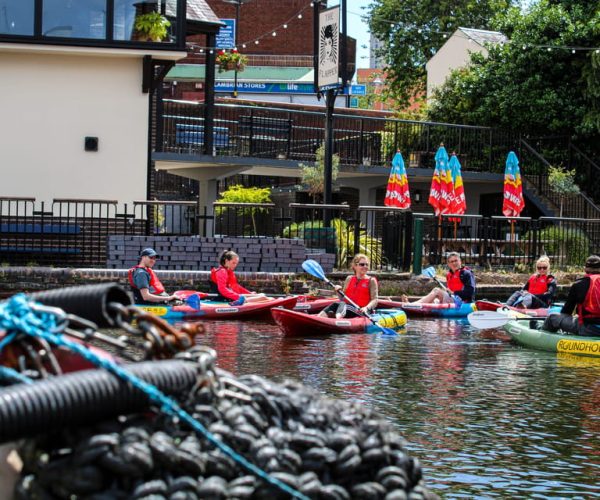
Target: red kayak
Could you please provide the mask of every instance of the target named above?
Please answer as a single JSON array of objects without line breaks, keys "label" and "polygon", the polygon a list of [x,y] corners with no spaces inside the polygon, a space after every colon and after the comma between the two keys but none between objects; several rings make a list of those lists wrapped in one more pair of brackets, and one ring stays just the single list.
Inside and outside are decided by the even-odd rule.
[{"label": "red kayak", "polygon": [[297,296],[297,302],[293,309],[295,311],[300,311],[308,313],[317,313],[321,311],[331,304],[339,300],[334,297],[324,297],[302,296]]},{"label": "red kayak", "polygon": [[[271,310],[271,315],[284,334],[291,337],[299,337],[335,334],[379,333],[380,329],[371,322],[368,318],[362,317],[343,318],[337,319],[285,309],[276,308]],[[406,314],[400,309],[392,310],[378,310],[372,317],[374,321],[382,327],[396,329],[404,327],[406,323]]]},{"label": "red kayak", "polygon": [[257,301],[247,302],[239,306],[232,306],[226,302],[221,302],[201,300],[199,308],[194,308],[188,305],[175,306],[163,305],[135,305],[146,312],[163,318],[172,320],[191,319],[220,319],[231,318],[236,319],[240,318],[259,317],[267,315],[272,308],[279,307],[290,309],[294,307],[297,301],[297,297],[284,297],[261,301]]},{"label": "red kayak", "polygon": [[497,302],[482,300],[476,301],[476,306],[478,311],[496,311],[500,308],[506,309],[522,313],[528,316],[544,318],[548,316],[549,313],[560,312],[560,308],[556,307],[532,309],[530,309],[508,306],[504,304]]}]

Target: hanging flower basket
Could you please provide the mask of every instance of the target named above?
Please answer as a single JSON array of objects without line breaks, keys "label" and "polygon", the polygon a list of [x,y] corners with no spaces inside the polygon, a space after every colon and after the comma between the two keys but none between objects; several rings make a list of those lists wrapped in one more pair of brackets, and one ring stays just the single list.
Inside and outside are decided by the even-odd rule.
[{"label": "hanging flower basket", "polygon": [[240,72],[244,70],[248,60],[247,56],[242,55],[235,49],[228,51],[221,50],[218,54],[216,58],[216,62],[219,66],[219,72],[229,71],[236,70]]}]

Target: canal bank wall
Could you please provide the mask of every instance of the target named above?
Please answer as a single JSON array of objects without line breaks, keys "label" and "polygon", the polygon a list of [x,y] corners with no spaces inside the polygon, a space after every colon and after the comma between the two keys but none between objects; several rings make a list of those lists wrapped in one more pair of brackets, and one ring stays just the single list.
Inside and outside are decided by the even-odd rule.
[{"label": "canal bank wall", "polygon": [[[4,297],[21,292],[30,292],[88,284],[109,283],[117,283],[129,289],[127,274],[128,269],[92,269],[32,267],[0,267],[0,295]],[[329,292],[323,289],[327,286],[310,275],[285,272],[235,272],[239,282],[248,289],[269,294],[313,294]],[[374,272],[379,282],[381,296],[397,297],[402,294],[418,297],[428,293],[435,285],[430,278],[412,276],[410,273],[396,273]],[[529,276],[524,274],[477,272],[477,299],[506,300],[512,292],[521,287],[527,280]],[[205,292],[209,291],[210,271],[166,270],[157,269],[157,275],[168,290],[192,289]],[[558,285],[557,300],[564,300],[570,286],[581,274],[565,274],[557,277]],[[327,273],[330,280],[341,284],[348,273]]]}]

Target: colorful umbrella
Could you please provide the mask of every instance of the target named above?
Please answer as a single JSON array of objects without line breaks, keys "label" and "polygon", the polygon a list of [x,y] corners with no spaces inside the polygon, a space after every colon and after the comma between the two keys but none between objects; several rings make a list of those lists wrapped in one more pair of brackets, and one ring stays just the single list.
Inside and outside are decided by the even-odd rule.
[{"label": "colorful umbrella", "polygon": [[435,167],[430,190],[429,203],[434,209],[435,216],[440,216],[445,213],[448,213],[452,202],[453,194],[451,173],[448,167],[449,159],[446,149],[441,145],[435,155]]},{"label": "colorful umbrella", "polygon": [[392,167],[389,178],[384,203],[385,206],[395,207],[403,209],[410,209],[411,203],[407,175],[403,158],[399,150],[395,155],[392,161]]},{"label": "colorful umbrella", "polygon": [[[461,170],[461,166],[456,154],[453,154],[448,165],[451,173],[453,188],[453,195],[452,202],[448,211],[448,213],[455,214],[464,214],[466,211],[466,200],[465,196]],[[453,218],[452,220],[456,222],[460,222],[460,218]]]},{"label": "colorful umbrella", "polygon": [[515,153],[511,151],[507,156],[504,179],[504,191],[502,212],[507,217],[518,217],[524,208],[525,204],[522,192],[522,183],[518,159]]}]

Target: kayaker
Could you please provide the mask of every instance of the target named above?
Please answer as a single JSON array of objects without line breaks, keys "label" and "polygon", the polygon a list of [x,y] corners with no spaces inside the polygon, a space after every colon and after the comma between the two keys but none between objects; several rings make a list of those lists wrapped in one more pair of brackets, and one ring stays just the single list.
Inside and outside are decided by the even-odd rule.
[{"label": "kayaker", "polygon": [[339,285],[334,286],[336,291],[341,291],[359,307],[359,309],[343,300],[332,304],[319,313],[319,316],[335,318],[363,316],[365,313],[369,314],[377,307],[378,299],[378,284],[376,278],[367,275],[370,263],[368,257],[363,254],[356,254],[352,260],[351,267],[354,273],[346,278],[343,287]]},{"label": "kayaker", "polygon": [[550,307],[557,289],[557,283],[555,277],[549,273],[550,265],[550,259],[546,256],[541,256],[536,263],[536,273],[532,275],[522,289],[513,293],[506,303],[509,306],[516,306],[531,309],[546,308]]},{"label": "kayaker", "polygon": [[[569,291],[567,298],[560,312],[548,316],[543,325],[542,330],[554,332],[560,330],[582,336],[589,336],[600,337],[600,256],[594,255],[588,257],[585,263],[585,276],[574,282]],[[577,316],[572,315],[577,310]]]},{"label": "kayaker", "polygon": [[[446,277],[447,289],[439,287],[434,288],[430,293],[411,304],[418,303],[435,303],[454,304],[458,309],[464,303],[472,303],[475,298],[476,282],[475,277],[471,269],[462,265],[460,255],[456,252],[451,252],[447,254],[447,263],[449,270]],[[408,302],[408,297],[403,294],[402,299],[403,302]]]},{"label": "kayaker", "polygon": [[211,269],[211,275],[210,282],[211,292],[218,296],[213,300],[229,302],[233,305],[239,306],[246,302],[271,300],[263,294],[249,291],[238,283],[234,272],[239,262],[239,256],[231,250],[228,250],[223,252],[219,258],[219,267]]},{"label": "kayaker", "polygon": [[153,248],[147,248],[141,251],[138,265],[137,265],[128,270],[128,278],[134,297],[135,303],[140,304],[168,303],[174,301],[180,302],[176,295],[169,295],[153,270],[156,260],[161,258]]}]

